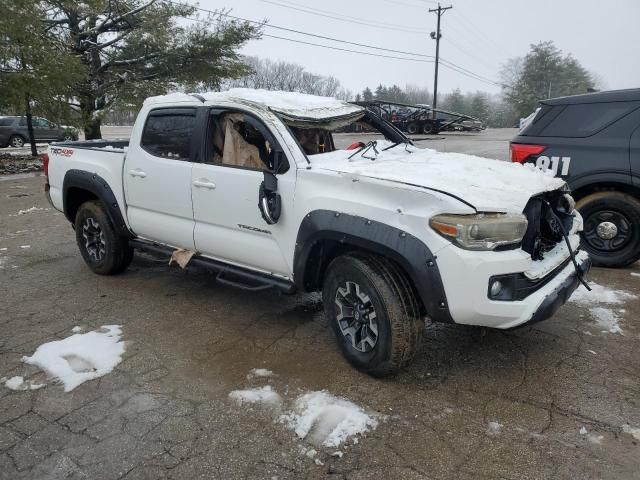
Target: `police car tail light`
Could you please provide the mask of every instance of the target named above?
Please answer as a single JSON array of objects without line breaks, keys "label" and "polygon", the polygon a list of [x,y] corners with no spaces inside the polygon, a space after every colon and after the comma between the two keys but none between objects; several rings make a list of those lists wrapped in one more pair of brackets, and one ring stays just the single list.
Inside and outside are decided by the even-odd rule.
[{"label": "police car tail light", "polygon": [[546,147],[540,145],[522,144],[518,144],[512,143],[510,146],[511,154],[511,158],[512,162],[524,163],[530,156],[538,155],[544,151]]}]

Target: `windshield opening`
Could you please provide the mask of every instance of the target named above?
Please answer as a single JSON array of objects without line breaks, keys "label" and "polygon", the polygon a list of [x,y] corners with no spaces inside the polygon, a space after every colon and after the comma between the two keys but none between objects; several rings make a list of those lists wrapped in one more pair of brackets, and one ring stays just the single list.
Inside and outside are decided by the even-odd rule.
[{"label": "windshield opening", "polygon": [[300,147],[307,156],[312,156],[342,150],[357,150],[366,147],[369,143],[382,140],[387,140],[393,144],[412,143],[408,138],[387,121],[367,111],[361,116],[349,120],[337,122],[333,119],[322,122],[315,121],[306,123],[302,121],[291,122],[284,120]]}]

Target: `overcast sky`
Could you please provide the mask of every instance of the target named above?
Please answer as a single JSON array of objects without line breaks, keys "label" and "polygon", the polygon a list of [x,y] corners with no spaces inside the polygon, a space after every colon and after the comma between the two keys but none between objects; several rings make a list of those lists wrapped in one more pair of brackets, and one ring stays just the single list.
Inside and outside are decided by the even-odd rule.
[{"label": "overcast sky", "polygon": [[[498,80],[500,67],[509,58],[525,55],[531,43],[553,40],[560,49],[575,56],[584,67],[598,75],[607,89],[640,87],[640,60],[638,26],[640,19],[640,0],[459,0],[441,5],[453,7],[442,16],[442,37],[440,53],[444,59],[488,79]],[[424,55],[435,55],[435,41],[429,38],[429,32],[435,30],[436,15],[427,11],[437,6],[435,2],[423,0],[230,0],[200,0],[200,6],[207,9],[232,8],[232,14],[255,20],[266,19],[274,25],[363,44]],[[367,86],[373,88],[379,84],[418,85],[432,88],[434,65],[429,63],[382,58],[332,50],[266,37],[249,43],[243,50],[245,54],[302,64],[308,71],[337,77],[345,87],[356,92]],[[440,66],[439,92],[448,92],[456,88],[466,91],[481,90],[498,93],[498,87]],[[333,42],[265,27],[264,33],[298,40],[384,55],[409,56]],[[314,11],[317,15],[287,7]],[[430,60],[429,58],[413,56],[414,59]]]}]

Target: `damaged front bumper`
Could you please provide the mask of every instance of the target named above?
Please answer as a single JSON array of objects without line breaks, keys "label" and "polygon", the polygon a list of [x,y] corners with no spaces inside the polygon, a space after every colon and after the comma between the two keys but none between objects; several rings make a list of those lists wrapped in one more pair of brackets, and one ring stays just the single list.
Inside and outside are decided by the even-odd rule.
[{"label": "damaged front bumper", "polygon": [[[528,253],[520,249],[501,252],[475,252],[459,249],[454,246],[445,248],[438,252],[438,261],[451,317],[455,323],[505,329],[540,321],[549,317],[566,301],[578,285],[579,279],[569,253],[569,248],[562,242],[541,261],[533,261]],[[580,237],[575,231],[568,237],[579,269],[586,274],[592,264],[587,253],[579,249]],[[503,289],[499,295],[492,295],[491,286],[496,279],[503,280]]]}]

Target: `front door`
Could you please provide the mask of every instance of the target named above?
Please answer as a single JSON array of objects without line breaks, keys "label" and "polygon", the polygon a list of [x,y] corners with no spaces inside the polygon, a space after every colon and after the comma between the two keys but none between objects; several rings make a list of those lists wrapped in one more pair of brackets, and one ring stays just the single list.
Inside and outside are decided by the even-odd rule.
[{"label": "front door", "polygon": [[193,235],[194,228],[193,209],[191,195],[191,177],[193,166],[193,155],[196,149],[193,134],[196,123],[196,108],[159,108],[149,112],[139,145],[132,145],[126,157],[123,174],[124,178],[128,220],[132,229],[138,236],[170,245],[195,251]]},{"label": "front door", "polygon": [[257,118],[246,113],[218,109],[211,112],[208,130],[208,146],[203,163],[194,164],[192,172],[192,191],[195,225],[194,237],[197,250],[204,255],[230,263],[287,277],[291,277],[291,268],[287,263],[280,247],[285,236],[286,223],[286,206],[291,205],[295,186],[295,168],[282,168],[283,173],[277,175],[278,189],[283,204],[283,213],[277,223],[269,225],[263,218],[258,206],[260,188],[264,178],[264,171],[272,169],[275,156],[281,151],[272,134]]}]

